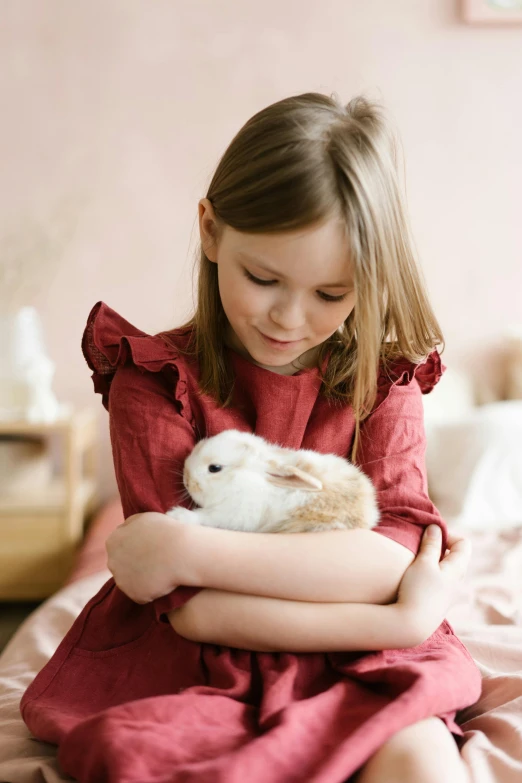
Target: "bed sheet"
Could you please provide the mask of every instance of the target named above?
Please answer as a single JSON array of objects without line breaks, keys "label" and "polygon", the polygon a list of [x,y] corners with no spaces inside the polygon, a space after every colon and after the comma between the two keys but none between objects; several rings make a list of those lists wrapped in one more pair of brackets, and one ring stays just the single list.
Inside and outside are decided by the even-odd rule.
[{"label": "bed sheet", "polygon": [[26,619],[9,642],[0,656],[0,783],[56,783],[73,780],[59,771],[56,760],[56,746],[33,739],[19,714],[19,704],[22,695],[36,674],[50,658],[80,612],[87,602],[112,575],[105,569],[75,581],[64,587],[43,603]]},{"label": "bed sheet", "polygon": [[[522,776],[522,527],[500,532],[465,531],[472,541],[474,556],[468,580],[447,618],[474,658],[483,676],[483,691],[479,702],[458,714],[459,722],[465,732],[461,752],[469,768],[472,783],[518,783]],[[111,575],[106,568],[87,573],[99,564],[100,550],[94,557],[95,547],[91,545],[91,554],[65,586],[29,616],[10,641],[0,657],[0,783],[56,783],[69,780],[57,767],[54,746],[32,739],[20,716],[18,706],[22,693],[35,675],[50,657],[82,608]]]}]

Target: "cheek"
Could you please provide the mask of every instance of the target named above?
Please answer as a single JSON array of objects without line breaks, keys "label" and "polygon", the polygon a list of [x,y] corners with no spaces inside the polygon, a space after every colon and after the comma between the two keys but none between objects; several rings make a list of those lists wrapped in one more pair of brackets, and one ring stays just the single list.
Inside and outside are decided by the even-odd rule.
[{"label": "cheek", "polygon": [[317,311],[315,324],[317,332],[328,336],[334,333],[337,329],[346,319],[352,311],[355,303],[355,299],[352,295],[349,299],[337,304],[327,304],[321,305],[321,310]]},{"label": "cheek", "polygon": [[351,293],[343,303],[339,305],[339,309],[337,315],[339,325],[346,320],[353,310],[355,305],[356,298],[355,293]]},{"label": "cheek", "polygon": [[259,290],[254,286],[241,274],[228,274],[224,271],[223,275],[218,274],[220,294],[222,304],[229,321],[261,315],[267,310],[269,296],[266,289],[259,287]]}]

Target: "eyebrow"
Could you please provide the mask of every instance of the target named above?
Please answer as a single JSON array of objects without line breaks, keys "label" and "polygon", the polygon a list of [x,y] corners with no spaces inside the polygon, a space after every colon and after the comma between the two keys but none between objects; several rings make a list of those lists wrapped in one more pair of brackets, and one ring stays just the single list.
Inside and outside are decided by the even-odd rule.
[{"label": "eyebrow", "polygon": [[[266,266],[262,260],[243,251],[239,251],[238,256],[255,263],[259,268],[270,274],[286,279],[286,276],[273,270]],[[353,283],[342,281],[341,282],[331,283],[324,283],[317,286],[319,288],[353,288]]]}]

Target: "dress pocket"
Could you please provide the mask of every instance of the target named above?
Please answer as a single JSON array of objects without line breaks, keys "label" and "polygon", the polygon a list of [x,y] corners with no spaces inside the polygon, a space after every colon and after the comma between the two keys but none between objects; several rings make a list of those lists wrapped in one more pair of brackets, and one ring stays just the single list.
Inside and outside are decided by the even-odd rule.
[{"label": "dress pocket", "polygon": [[82,657],[95,658],[104,658],[112,656],[138,648],[147,641],[157,627],[157,622],[154,620],[144,632],[136,638],[132,640],[107,649],[99,650],[91,650],[78,647],[73,648],[72,654]]},{"label": "dress pocket", "polygon": [[136,604],[117,588],[112,578],[100,592],[86,614],[79,633],[73,644],[71,652],[76,655],[92,658],[102,658],[134,649],[146,641],[158,625],[154,613],[152,604]]}]

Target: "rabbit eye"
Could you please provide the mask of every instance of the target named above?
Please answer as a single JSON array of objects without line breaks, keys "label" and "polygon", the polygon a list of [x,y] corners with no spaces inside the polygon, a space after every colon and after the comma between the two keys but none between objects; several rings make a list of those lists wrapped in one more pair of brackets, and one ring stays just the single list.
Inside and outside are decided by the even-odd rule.
[{"label": "rabbit eye", "polygon": [[208,469],[210,473],[216,473],[221,471],[223,466],[215,464],[211,464]]}]

